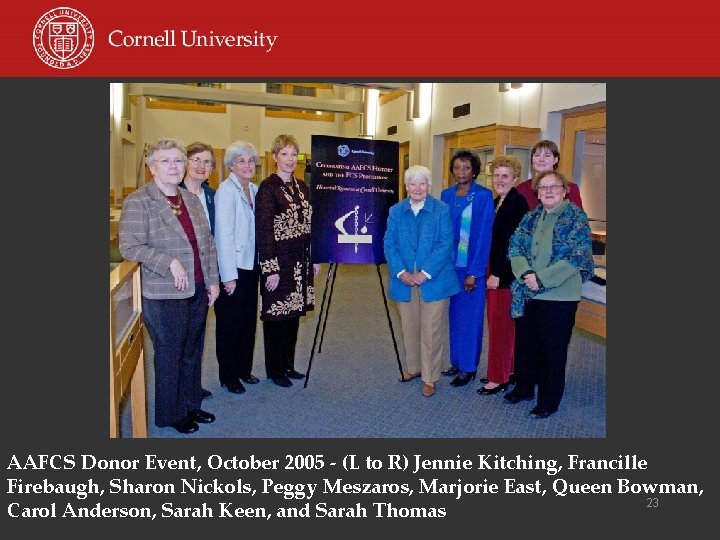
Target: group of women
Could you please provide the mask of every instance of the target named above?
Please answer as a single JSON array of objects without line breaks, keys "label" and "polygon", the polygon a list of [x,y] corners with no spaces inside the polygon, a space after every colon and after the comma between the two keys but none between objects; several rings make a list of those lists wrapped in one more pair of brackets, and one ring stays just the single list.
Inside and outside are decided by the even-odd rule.
[{"label": "group of women", "polygon": [[[577,187],[558,172],[559,150],[553,141],[541,140],[531,150],[533,177],[515,187],[522,166],[513,155],[497,156],[490,165],[495,198],[490,190],[475,183],[481,168],[480,159],[471,150],[458,150],[452,155],[449,170],[456,184],[442,191],[439,201],[430,194],[431,174],[427,167],[409,167],[404,178],[409,198],[391,207],[384,243],[390,282],[389,295],[399,305],[407,368],[400,376],[402,382],[422,377],[424,397],[434,396],[440,375],[453,376],[451,386],[464,386],[476,377],[483,340],[483,327],[487,301],[488,341],[488,373],[477,393],[487,396],[505,391],[514,381],[515,387],[503,397],[511,404],[534,399],[537,385],[537,404],[529,413],[536,418],[545,418],[557,411],[563,394],[568,348],[583,283],[592,276],[593,267],[590,230]],[[450,368],[440,371],[449,344]]]},{"label": "group of women", "polygon": [[186,147],[177,139],[161,138],[146,149],[145,160],[153,180],[125,198],[120,221],[120,250],[124,259],[141,262],[143,317],[154,348],[155,394],[155,425],[171,427],[184,434],[196,432],[200,424],[214,422],[215,416],[201,408],[201,401],[212,394],[200,386],[206,319],[209,306],[215,305],[216,325],[216,351],[220,384],[233,394],[246,392],[242,382],[253,385],[260,380],[252,374],[258,299],[260,290],[267,377],[280,387],[289,387],[293,380],[306,376],[293,368],[299,318],[314,307],[313,280],[320,268],[310,262],[310,226],[312,213],[307,186],[293,176],[300,147],[290,134],[276,137],[271,151],[278,169],[257,187],[253,182],[259,157],[253,145],[240,140],[229,145],[223,160],[231,172],[214,193],[207,181],[215,166],[214,149],[203,143],[193,143]]},{"label": "group of women", "polygon": [[[510,404],[532,399],[538,386],[537,406],[530,413],[542,419],[557,411],[563,393],[565,362],[582,283],[592,275],[591,235],[576,187],[556,170],[560,154],[552,141],[541,141],[532,149],[533,179],[514,187],[522,168],[514,156],[497,156],[490,165],[495,193],[475,182],[482,165],[477,155],[467,149],[454,152],[449,167],[456,184],[442,191],[440,200],[430,195],[431,173],[425,166],[412,166],[403,175],[408,197],[390,208],[383,245],[389,272],[389,293],[400,313],[407,368],[399,377],[403,382],[421,377],[423,396],[434,396],[441,375],[453,376],[451,386],[465,386],[476,377],[483,340],[483,324],[487,299],[488,339],[488,375],[478,393],[488,396],[508,389],[514,375],[515,388],[504,397]],[[186,147],[178,140],[163,137],[147,148],[145,158],[153,180],[126,198],[120,220],[120,250],[124,259],[141,262],[143,315],[154,349],[155,391],[155,423],[185,434],[199,430],[199,424],[214,422],[215,416],[201,408],[201,401],[212,394],[200,385],[207,309],[214,304],[216,320],[216,352],[220,384],[233,394],[245,393],[244,384],[260,382],[252,372],[259,290],[267,377],[282,388],[306,376],[295,369],[294,358],[300,318],[314,307],[314,280],[321,268],[311,261],[310,249],[312,209],[307,185],[294,176],[300,146],[292,135],[279,135],[271,148],[276,170],[257,187],[253,182],[259,157],[252,143],[237,140],[225,150],[224,162],[230,173],[215,193],[207,183],[216,163],[212,146],[197,142]],[[441,372],[448,351],[451,365]]]}]

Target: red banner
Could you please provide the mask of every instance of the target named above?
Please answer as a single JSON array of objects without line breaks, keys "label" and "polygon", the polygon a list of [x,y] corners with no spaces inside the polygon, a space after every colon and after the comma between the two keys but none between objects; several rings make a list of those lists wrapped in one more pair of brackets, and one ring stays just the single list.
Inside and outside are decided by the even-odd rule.
[{"label": "red banner", "polygon": [[2,75],[41,77],[186,77],[216,79],[259,77],[312,79],[345,77],[360,78],[448,77],[479,78],[653,77],[664,76],[700,77],[720,75],[720,39],[711,2],[692,0],[668,7],[616,0],[600,3],[581,3],[565,0],[544,4],[522,0],[510,3],[475,2],[454,6],[367,1],[351,4],[323,0],[310,3],[232,3],[210,0],[195,5],[132,1],[113,4],[86,0],[63,2],[24,2],[5,8],[2,33]]}]

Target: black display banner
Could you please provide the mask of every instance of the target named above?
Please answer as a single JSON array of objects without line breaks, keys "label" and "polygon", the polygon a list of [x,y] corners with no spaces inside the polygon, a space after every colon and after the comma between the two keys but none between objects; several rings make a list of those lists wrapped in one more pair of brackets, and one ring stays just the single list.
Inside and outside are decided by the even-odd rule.
[{"label": "black display banner", "polygon": [[313,262],[354,263],[369,263],[380,264],[384,262],[383,241],[389,208],[398,201],[398,185],[399,143],[392,141],[312,135],[311,193],[313,210],[312,242],[313,248]]}]

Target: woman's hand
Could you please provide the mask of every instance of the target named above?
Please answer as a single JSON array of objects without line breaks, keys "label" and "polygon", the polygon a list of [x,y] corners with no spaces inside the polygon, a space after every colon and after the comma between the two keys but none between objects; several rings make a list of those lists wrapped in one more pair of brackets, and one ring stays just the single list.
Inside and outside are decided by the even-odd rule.
[{"label": "woman's hand", "polygon": [[420,286],[428,279],[426,275],[421,271],[419,271],[413,274],[412,275],[412,279],[415,284],[415,285]]},{"label": "woman's hand", "polygon": [[495,276],[491,274],[487,279],[486,285],[487,289],[494,290],[499,288],[499,281],[500,283],[499,277]]},{"label": "woman's hand", "polygon": [[313,269],[315,279],[320,273],[321,271],[321,265],[317,263],[315,263],[314,265],[313,263]]},{"label": "woman's hand", "polygon": [[413,278],[413,274],[407,271],[403,271],[400,275],[399,278],[403,284],[404,284],[411,287],[416,285]]},{"label": "woman's hand", "polygon": [[476,280],[475,276],[470,275],[466,275],[465,279],[464,280],[464,290],[467,292],[471,292],[475,290],[476,286]]},{"label": "woman's hand", "polygon": [[174,286],[180,291],[186,291],[189,287],[189,282],[188,278],[187,273],[181,263],[177,259],[173,259],[170,265],[170,271],[174,278]]},{"label": "woman's hand", "polygon": [[209,289],[207,293],[208,295],[208,306],[212,306],[218,297],[220,293],[220,290],[219,285],[214,285],[209,287]]},{"label": "woman's hand", "polygon": [[539,290],[539,286],[537,280],[537,276],[534,272],[527,274],[524,278],[524,284],[531,290],[535,292]]},{"label": "woman's hand", "polygon": [[232,295],[234,292],[236,288],[236,280],[229,280],[231,281],[223,282],[223,287],[225,291],[228,295]]},{"label": "woman's hand", "polygon": [[278,287],[280,278],[279,274],[275,273],[277,274],[272,274],[267,277],[266,282],[266,289],[269,291],[273,291]]}]

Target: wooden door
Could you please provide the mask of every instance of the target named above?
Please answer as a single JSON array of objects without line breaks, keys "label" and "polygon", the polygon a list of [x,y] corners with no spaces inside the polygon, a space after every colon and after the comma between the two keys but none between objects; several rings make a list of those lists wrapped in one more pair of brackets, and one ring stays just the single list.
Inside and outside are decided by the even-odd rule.
[{"label": "wooden door", "polygon": [[399,181],[398,194],[398,200],[404,199],[406,195],[405,193],[404,180],[405,171],[409,168],[409,160],[410,146],[409,142],[404,142],[399,145],[399,166],[398,177]]},{"label": "wooden door", "polygon": [[558,170],[564,174],[568,179],[572,179],[574,167],[574,161],[576,141],[578,133],[593,130],[600,130],[605,131],[606,127],[606,104],[597,107],[580,111],[563,114],[562,123],[562,130],[560,150],[561,157]]},{"label": "wooden door", "polygon": [[584,208],[591,222],[591,228],[604,230],[606,223],[606,155],[605,151],[606,123],[606,105],[602,105],[585,110],[563,114],[559,170],[569,179],[579,186]]}]

